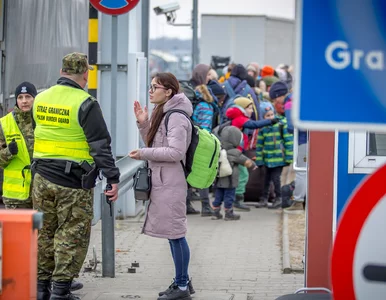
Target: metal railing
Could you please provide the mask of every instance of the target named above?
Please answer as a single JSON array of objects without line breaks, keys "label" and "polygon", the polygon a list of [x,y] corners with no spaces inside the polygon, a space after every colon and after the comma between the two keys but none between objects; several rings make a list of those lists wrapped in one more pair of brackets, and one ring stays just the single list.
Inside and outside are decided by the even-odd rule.
[{"label": "metal railing", "polygon": [[[102,219],[102,277],[115,277],[115,228],[116,206],[126,207],[124,201],[133,201],[131,207],[134,207],[134,216],[136,213],[136,201],[134,198],[126,197],[127,192],[133,187],[133,176],[139,167],[143,166],[144,162],[131,159],[131,158],[127,156],[119,160],[118,160],[116,164],[120,171],[120,182],[118,186],[119,190],[119,197],[117,201],[109,204],[104,193],[104,189],[106,185],[106,180],[104,179],[98,182],[97,183],[94,189],[94,217],[92,221],[92,225],[96,225]],[[126,216],[124,212],[122,216]]]}]

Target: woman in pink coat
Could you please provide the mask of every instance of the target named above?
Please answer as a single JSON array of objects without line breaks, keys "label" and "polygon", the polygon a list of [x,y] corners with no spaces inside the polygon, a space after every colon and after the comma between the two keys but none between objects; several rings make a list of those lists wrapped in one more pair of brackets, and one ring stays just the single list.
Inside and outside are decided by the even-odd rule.
[{"label": "woman in pink coat", "polygon": [[187,229],[186,207],[187,185],[184,172],[180,162],[185,160],[186,153],[191,141],[192,130],[190,121],[181,113],[172,113],[169,118],[167,136],[164,114],[173,109],[184,110],[190,117],[193,111],[191,102],[184,94],[179,92],[179,82],[172,73],[159,73],[154,77],[149,88],[150,102],[154,104],[155,108],[149,121],[147,107],[142,108],[138,101],[134,103],[134,110],[141,136],[148,147],[133,151],[129,154],[132,159],[147,160],[152,171],[152,189],[146,218],[143,229],[143,233],[153,237],[164,238],[169,240],[172,255],[175,266],[175,278],[173,283],[165,292],[161,292],[159,299],[191,299],[190,292],[194,292],[188,276],[188,268],[190,257],[190,251],[185,237]]}]

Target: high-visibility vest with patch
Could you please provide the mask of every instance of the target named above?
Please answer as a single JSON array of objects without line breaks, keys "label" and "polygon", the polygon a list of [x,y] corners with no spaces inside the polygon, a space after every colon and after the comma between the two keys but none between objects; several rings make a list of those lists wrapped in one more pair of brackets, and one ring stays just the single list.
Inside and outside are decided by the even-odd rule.
[{"label": "high-visibility vest with patch", "polygon": [[12,159],[8,165],[4,168],[3,191],[3,196],[10,199],[25,200],[29,198],[30,192],[31,181],[30,158],[26,142],[17,124],[13,113],[10,113],[0,119],[1,125],[7,146],[12,140],[16,141],[18,148],[18,153],[12,157]]},{"label": "high-visibility vest with patch", "polygon": [[89,153],[89,146],[83,130],[79,123],[78,117],[80,107],[84,101],[91,96],[81,89],[71,87],[62,85],[56,85],[39,94],[35,99],[33,109],[33,115],[36,125],[34,133],[35,139],[33,159],[58,159],[77,162],[86,161],[91,164],[94,162]]}]

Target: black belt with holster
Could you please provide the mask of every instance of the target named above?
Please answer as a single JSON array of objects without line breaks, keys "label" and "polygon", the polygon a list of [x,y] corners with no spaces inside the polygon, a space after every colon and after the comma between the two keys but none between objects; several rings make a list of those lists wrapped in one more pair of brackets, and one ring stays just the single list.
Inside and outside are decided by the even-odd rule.
[{"label": "black belt with holster", "polygon": [[52,163],[58,166],[60,165],[63,169],[63,173],[68,176],[73,176],[77,178],[81,181],[81,185],[83,189],[91,189],[95,187],[96,183],[96,179],[98,178],[100,171],[94,162],[91,166],[86,160],[79,163],[72,161],[68,161],[53,159],[38,159],[34,160],[31,166],[33,177],[39,164],[44,161],[44,163]]}]

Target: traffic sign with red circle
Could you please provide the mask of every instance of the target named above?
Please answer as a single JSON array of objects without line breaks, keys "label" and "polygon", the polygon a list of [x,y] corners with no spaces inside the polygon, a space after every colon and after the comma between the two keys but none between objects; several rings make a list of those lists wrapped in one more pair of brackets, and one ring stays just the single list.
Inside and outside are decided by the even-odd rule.
[{"label": "traffic sign with red circle", "polygon": [[99,11],[106,14],[113,15],[119,15],[127,13],[135,7],[139,2],[139,0],[90,0],[90,3]]},{"label": "traffic sign with red circle", "polygon": [[354,193],[344,210],[341,217],[334,242],[331,261],[331,275],[333,290],[334,300],[369,300],[386,299],[386,236],[385,232],[386,228],[386,164],[371,175],[367,177]]}]

